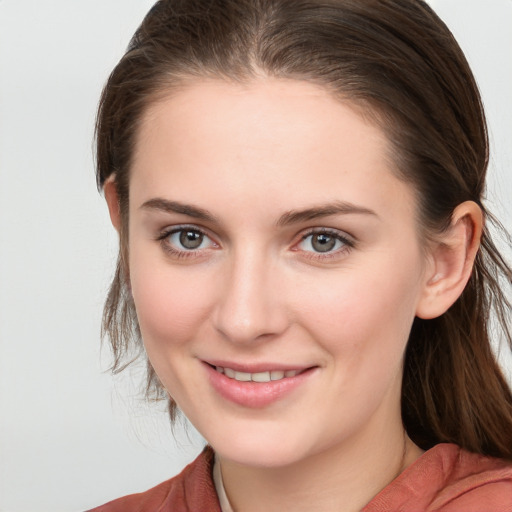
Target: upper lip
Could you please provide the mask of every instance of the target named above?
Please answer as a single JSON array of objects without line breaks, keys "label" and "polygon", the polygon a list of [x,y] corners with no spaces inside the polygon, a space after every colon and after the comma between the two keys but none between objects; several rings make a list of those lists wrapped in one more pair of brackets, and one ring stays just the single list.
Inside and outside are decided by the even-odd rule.
[{"label": "upper lip", "polygon": [[317,365],[299,364],[288,364],[268,362],[256,363],[245,363],[221,360],[201,360],[205,363],[211,366],[216,367],[229,368],[237,372],[252,373],[258,373],[272,371],[302,371],[316,366]]}]

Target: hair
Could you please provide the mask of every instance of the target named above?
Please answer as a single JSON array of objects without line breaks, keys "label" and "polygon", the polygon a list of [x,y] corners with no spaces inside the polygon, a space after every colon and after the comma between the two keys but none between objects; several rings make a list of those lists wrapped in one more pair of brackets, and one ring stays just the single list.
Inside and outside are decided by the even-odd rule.
[{"label": "hair", "polygon": [[[447,27],[423,0],[160,0],[153,6],[134,35],[124,56],[110,75],[100,101],[96,127],[98,188],[102,188],[107,178],[114,176],[121,214],[120,251],[117,268],[104,308],[103,333],[108,334],[114,353],[113,372],[119,372],[139,356],[145,358],[133,300],[130,293],[127,248],[128,191],[131,161],[141,120],[148,107],[178,87],[206,77],[244,83],[262,77],[308,81],[327,89],[336,97],[361,109],[385,132],[391,144],[397,176],[413,186],[418,196],[418,219],[425,239],[448,228],[455,207],[468,199],[480,205],[487,221],[469,282],[458,300],[444,315],[430,320],[415,318],[405,354],[402,393],[402,419],[409,437],[424,450],[440,442],[452,442],[475,453],[512,459],[512,394],[493,353],[490,334],[499,334],[512,348],[511,305],[502,287],[512,282],[512,271],[492,240],[489,221],[506,233],[483,204],[489,148],[483,105],[474,78],[462,51]],[[176,405],[166,393],[146,357],[148,367],[146,397],[168,399],[171,421],[176,417]]]}]

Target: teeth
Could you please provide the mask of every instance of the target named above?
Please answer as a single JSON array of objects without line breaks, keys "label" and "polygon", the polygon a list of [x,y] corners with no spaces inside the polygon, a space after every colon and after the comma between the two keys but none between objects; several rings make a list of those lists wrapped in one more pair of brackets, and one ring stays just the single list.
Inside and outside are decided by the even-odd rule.
[{"label": "teeth", "polygon": [[240,372],[235,372],[235,380],[245,382],[251,381],[251,375],[250,373]]},{"label": "teeth", "polygon": [[279,380],[296,376],[300,372],[297,370],[291,370],[285,371],[277,370],[254,373],[240,372],[227,367],[216,366],[215,368],[217,372],[224,374],[229,378],[242,382],[249,382],[249,381],[262,383]]},{"label": "teeth", "polygon": [[255,382],[268,382],[272,379],[269,371],[265,372],[255,373],[251,374],[251,380]]}]

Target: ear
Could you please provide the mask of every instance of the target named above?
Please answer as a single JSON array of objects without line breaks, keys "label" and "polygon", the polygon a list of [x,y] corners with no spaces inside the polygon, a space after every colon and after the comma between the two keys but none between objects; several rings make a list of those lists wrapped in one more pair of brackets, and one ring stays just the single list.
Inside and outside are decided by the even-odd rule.
[{"label": "ear", "polygon": [[427,268],[423,292],[417,305],[416,316],[423,319],[430,319],[438,317],[447,311],[459,297],[464,289],[470,277],[475,259],[480,243],[483,226],[483,214],[481,208],[475,203],[470,200],[459,205],[453,212],[450,226],[433,244],[430,250],[430,258]]},{"label": "ear", "polygon": [[103,188],[104,193],[105,197],[108,207],[111,221],[114,227],[119,234],[121,225],[121,218],[119,200],[117,191],[117,187],[115,179],[115,175],[111,175],[105,182]]}]

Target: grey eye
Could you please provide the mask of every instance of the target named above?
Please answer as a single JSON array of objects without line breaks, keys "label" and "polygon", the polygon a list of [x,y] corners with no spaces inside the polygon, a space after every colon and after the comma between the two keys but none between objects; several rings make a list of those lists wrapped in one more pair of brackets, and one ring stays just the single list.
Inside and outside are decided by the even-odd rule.
[{"label": "grey eye", "polygon": [[179,232],[179,242],[182,247],[186,249],[190,249],[191,250],[199,248],[202,244],[204,239],[204,235],[200,232],[194,230],[188,229],[184,229]]},{"label": "grey eye", "polygon": [[320,233],[311,235],[311,245],[314,250],[318,252],[329,252],[335,247],[336,243],[336,238],[328,234],[324,233]]},{"label": "grey eye", "polygon": [[199,228],[184,226],[177,226],[172,231],[162,235],[160,240],[165,250],[174,255],[186,256],[190,256],[202,254],[202,251],[218,247],[212,239],[204,232]]},{"label": "grey eye", "polygon": [[346,247],[351,247],[351,243],[341,235],[327,231],[318,230],[320,231],[309,233],[300,242],[299,247],[302,251],[320,254],[334,252]]}]

